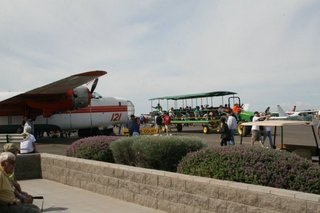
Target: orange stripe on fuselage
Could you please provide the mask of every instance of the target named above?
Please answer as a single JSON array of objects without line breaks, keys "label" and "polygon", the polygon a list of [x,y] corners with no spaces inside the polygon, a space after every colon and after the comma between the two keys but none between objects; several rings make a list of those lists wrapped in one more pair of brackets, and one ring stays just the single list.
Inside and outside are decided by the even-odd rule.
[{"label": "orange stripe on fuselage", "polygon": [[66,113],[91,113],[108,112],[126,112],[127,110],[127,106],[90,106],[92,107],[87,107],[76,110],[69,111]]}]

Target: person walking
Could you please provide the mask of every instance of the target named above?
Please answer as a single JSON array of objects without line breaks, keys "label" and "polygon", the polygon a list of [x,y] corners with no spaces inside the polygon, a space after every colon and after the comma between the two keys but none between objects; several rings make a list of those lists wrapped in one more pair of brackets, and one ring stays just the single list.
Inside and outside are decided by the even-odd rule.
[{"label": "person walking", "polygon": [[228,111],[230,112],[227,112],[227,124],[229,129],[230,135],[229,145],[235,145],[234,135],[236,134],[237,128],[237,121],[235,117],[233,116],[232,112]]},{"label": "person walking", "polygon": [[161,114],[160,113],[155,116],[155,120],[157,132],[158,135],[161,133],[162,125],[163,120]]},{"label": "person walking", "polygon": [[133,129],[135,121],[135,117],[132,113],[132,115],[130,115],[130,118],[127,123],[127,127],[129,132],[129,136],[130,138],[133,134]]},{"label": "person walking", "polygon": [[[261,135],[260,126],[256,125],[252,125],[252,130],[251,143],[252,147],[257,140],[263,148],[264,146],[261,140]],[[254,112],[254,116],[253,117],[252,122],[256,122],[261,120],[261,118],[259,112],[255,111],[257,112]]]},{"label": "person walking", "polygon": [[220,144],[222,146],[227,146],[227,143],[230,139],[230,132],[228,126],[226,122],[226,118],[225,117],[221,117],[220,119],[221,123],[220,121],[220,126],[219,128],[221,141]]},{"label": "person walking", "polygon": [[138,117],[137,116],[134,120],[133,125],[132,136],[139,136],[140,134],[140,122]]},{"label": "person walking", "polygon": [[171,123],[171,118],[167,112],[166,112],[163,119],[164,127],[165,125],[166,134],[169,135]]},{"label": "person walking", "polygon": [[[265,147],[265,142],[266,138],[268,138],[271,150],[272,149],[274,149],[275,148],[273,142],[272,138],[271,127],[269,126],[265,126],[264,128],[264,132],[262,142],[262,143]],[[268,120],[270,116],[268,114],[266,117],[266,120]]]}]

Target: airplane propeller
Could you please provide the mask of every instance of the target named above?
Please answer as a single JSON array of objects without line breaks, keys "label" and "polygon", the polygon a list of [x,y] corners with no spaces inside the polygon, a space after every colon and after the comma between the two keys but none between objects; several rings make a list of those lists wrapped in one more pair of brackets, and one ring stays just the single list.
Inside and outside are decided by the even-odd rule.
[{"label": "airplane propeller", "polygon": [[97,78],[96,78],[93,83],[91,87],[90,93],[92,94],[94,91],[97,85],[99,79]]}]

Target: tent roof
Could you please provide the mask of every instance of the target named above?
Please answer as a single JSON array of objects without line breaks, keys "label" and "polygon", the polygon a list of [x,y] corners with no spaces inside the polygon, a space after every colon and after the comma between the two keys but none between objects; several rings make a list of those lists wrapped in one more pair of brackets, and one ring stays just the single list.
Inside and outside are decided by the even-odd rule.
[{"label": "tent roof", "polygon": [[284,120],[267,120],[265,121],[249,122],[241,123],[241,125],[246,126],[251,126],[255,125],[260,126],[294,126],[305,125],[309,125],[312,123],[309,121],[302,121]]},{"label": "tent roof", "polygon": [[238,93],[227,91],[215,91],[211,92],[202,93],[190,94],[183,95],[171,96],[167,96],[152,98],[148,100],[174,100],[189,99],[196,98],[213,97],[221,96],[232,95],[236,94]]}]

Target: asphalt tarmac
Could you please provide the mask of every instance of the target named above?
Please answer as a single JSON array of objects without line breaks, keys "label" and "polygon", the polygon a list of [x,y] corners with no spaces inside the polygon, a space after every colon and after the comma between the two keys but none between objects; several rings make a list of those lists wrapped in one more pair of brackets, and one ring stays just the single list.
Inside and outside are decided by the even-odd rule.
[{"label": "asphalt tarmac", "polygon": [[[284,144],[300,145],[307,146],[316,146],[315,139],[312,130],[311,126],[288,126],[283,128],[283,140]],[[48,153],[60,155],[66,155],[66,151],[70,144],[79,139],[79,138],[74,136],[70,138],[49,138],[47,137],[38,139],[36,143],[38,152],[43,153]],[[184,126],[182,132],[177,132],[174,127],[170,133],[174,136],[192,136],[199,137],[209,146],[220,146],[220,135],[215,133],[203,134],[201,126]],[[251,145],[250,136],[242,137],[242,145]],[[280,128],[278,128],[276,138],[276,144],[280,144],[281,135]],[[235,138],[236,145],[239,145],[241,140],[240,136],[236,135]],[[317,121],[314,121],[314,127],[317,138],[317,130],[316,127]],[[320,144],[319,138],[316,139]],[[116,129],[115,132],[119,132]],[[266,141],[266,145],[269,143]]]}]

